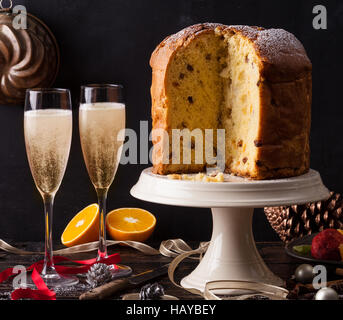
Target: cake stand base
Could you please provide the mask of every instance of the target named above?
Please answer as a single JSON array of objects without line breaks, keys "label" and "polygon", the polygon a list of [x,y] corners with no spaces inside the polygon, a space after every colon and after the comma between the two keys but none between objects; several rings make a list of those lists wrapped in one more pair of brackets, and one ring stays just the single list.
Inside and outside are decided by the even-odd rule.
[{"label": "cake stand base", "polygon": [[[274,206],[286,206],[294,204],[302,204],[327,199],[329,195],[329,191],[323,184],[318,172],[312,170],[301,176],[282,179],[251,181],[246,179],[225,175],[225,182],[219,183],[210,183],[194,181],[172,180],[165,176],[153,174],[151,168],[147,168],[141,174],[137,183],[131,190],[131,194],[138,199],[161,204],[193,207],[212,208],[213,222],[213,230],[211,242],[203,258],[195,270],[180,282],[186,288],[194,288],[204,292],[205,282],[220,280],[241,280],[265,283],[280,286],[284,282],[272,273],[264,263],[256,248],[252,231],[252,224],[253,208],[260,208]],[[191,227],[196,228],[197,224],[196,219]],[[229,293],[233,293],[231,289]]]},{"label": "cake stand base", "polygon": [[206,282],[227,279],[234,280],[257,281],[279,286],[283,286],[283,281],[271,272],[262,259],[255,245],[252,230],[252,226],[253,208],[212,208],[213,224],[213,231],[210,244],[203,258],[195,270],[181,281],[181,285],[186,288],[194,288],[204,292]]}]

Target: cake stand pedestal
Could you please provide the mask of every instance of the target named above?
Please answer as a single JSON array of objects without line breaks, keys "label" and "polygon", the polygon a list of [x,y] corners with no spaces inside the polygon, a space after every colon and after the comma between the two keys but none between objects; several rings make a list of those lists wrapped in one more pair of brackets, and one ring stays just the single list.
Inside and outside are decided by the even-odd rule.
[{"label": "cake stand pedestal", "polygon": [[[205,282],[220,280],[240,280],[261,282],[281,286],[284,282],[269,270],[256,249],[252,231],[252,220],[254,208],[262,208],[266,206],[279,206],[304,203],[322,200],[329,197],[329,192],[323,184],[318,172],[311,170],[306,174],[298,177],[274,180],[252,181],[241,178],[225,175],[225,182],[217,183],[177,180],[172,180],[165,176],[154,175],[149,167],[142,172],[138,182],[131,190],[131,194],[138,199],[161,204],[180,206],[212,208],[213,230],[210,244],[203,258],[195,270],[181,281],[181,285],[186,288],[194,288],[204,292]],[[197,224],[196,219],[190,228],[196,228]]]}]

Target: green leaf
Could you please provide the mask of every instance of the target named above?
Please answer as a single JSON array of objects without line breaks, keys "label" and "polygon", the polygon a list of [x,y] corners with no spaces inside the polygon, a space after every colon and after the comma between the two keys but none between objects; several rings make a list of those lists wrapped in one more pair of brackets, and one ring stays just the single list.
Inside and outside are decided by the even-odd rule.
[{"label": "green leaf", "polygon": [[296,246],[293,246],[293,250],[300,254],[304,255],[308,254],[311,250],[311,245],[300,245]]}]

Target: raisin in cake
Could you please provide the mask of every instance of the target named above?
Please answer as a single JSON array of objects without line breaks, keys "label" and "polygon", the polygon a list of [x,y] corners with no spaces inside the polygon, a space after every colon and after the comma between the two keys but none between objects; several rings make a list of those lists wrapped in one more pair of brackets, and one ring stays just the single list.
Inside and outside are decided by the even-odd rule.
[{"label": "raisin in cake", "polygon": [[[181,163],[172,163],[173,151],[171,143],[172,129],[225,129],[225,170],[229,173],[254,179],[266,179],[296,176],[305,173],[309,170],[309,139],[311,115],[312,83],[312,66],[303,46],[291,33],[281,29],[265,29],[257,27],[239,26],[227,26],[218,24],[207,23],[191,26],[165,39],[153,52],[150,62],[152,69],[152,84],[151,88],[152,104],[153,136],[153,172],[160,174],[201,172],[209,165],[204,161],[195,161],[193,141],[189,146],[192,156],[190,163],[183,163],[183,146],[179,149]],[[155,132],[167,132],[167,136]],[[216,152],[215,142],[212,151]]]}]

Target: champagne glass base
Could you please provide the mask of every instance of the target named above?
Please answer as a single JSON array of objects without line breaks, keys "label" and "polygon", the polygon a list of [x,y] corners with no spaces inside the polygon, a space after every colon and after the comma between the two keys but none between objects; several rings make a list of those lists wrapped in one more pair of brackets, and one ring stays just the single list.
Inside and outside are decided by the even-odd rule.
[{"label": "champagne glass base", "polygon": [[116,265],[117,267],[116,269],[112,264],[110,269],[112,273],[112,280],[119,278],[129,277],[132,273],[132,269],[128,266],[120,264],[121,265]]},{"label": "champagne glass base", "polygon": [[[41,275],[43,274],[40,275],[43,280],[49,289],[60,288],[68,287],[69,286],[73,286],[79,283],[79,279],[77,277],[73,276],[67,276],[61,275],[57,273],[51,273],[53,274]],[[37,288],[31,277],[27,277],[26,285],[22,283],[21,287],[25,288],[24,287],[33,289],[37,289]]]}]

